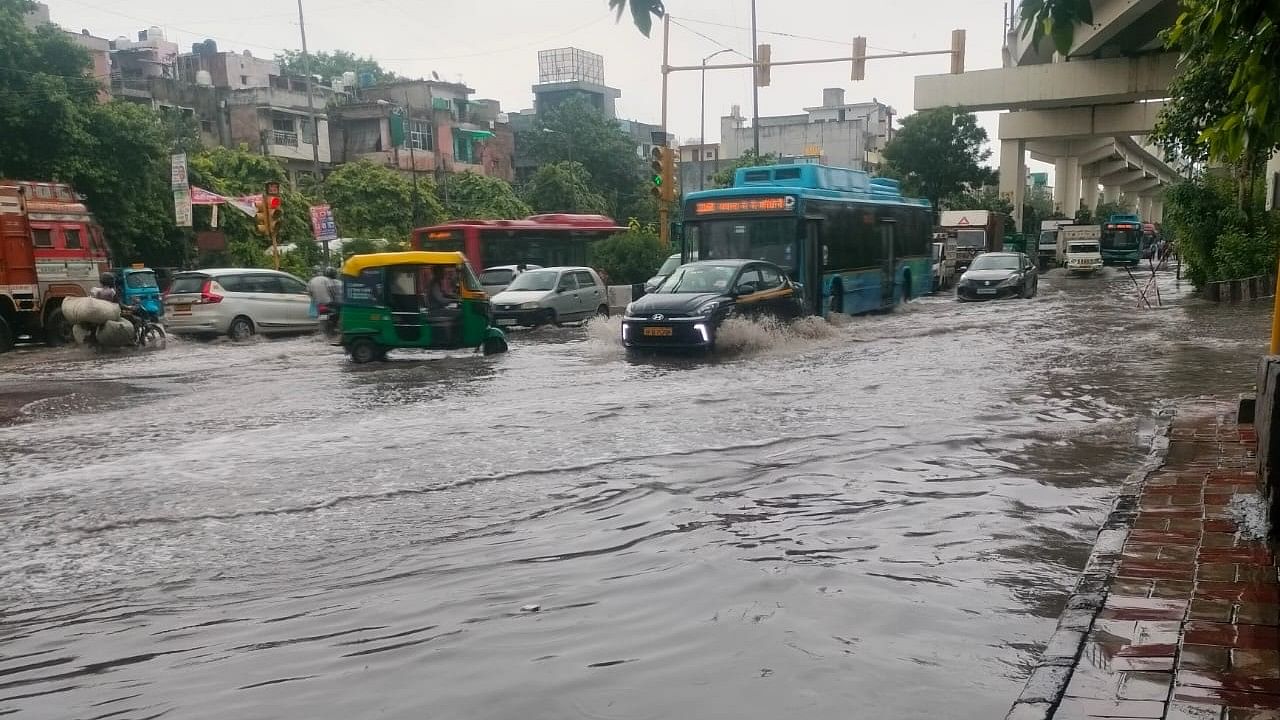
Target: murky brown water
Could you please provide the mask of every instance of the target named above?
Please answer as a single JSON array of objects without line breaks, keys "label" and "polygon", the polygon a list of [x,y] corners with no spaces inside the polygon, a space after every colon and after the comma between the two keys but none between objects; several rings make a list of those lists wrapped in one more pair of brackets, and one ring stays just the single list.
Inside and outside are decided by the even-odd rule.
[{"label": "murky brown water", "polygon": [[1266,304],[1230,308],[1183,301],[1169,276],[1161,287],[1179,305],[1139,312],[1127,277],[1089,280],[1046,276],[1036,300],[970,305],[930,297],[894,314],[788,330],[741,326],[721,340],[732,352],[715,362],[624,359],[609,326],[519,334],[506,357],[405,358],[385,366],[355,368],[315,339],[244,345],[183,343],[149,355],[89,360],[73,352],[13,354],[0,361],[0,391],[16,423],[0,429],[0,708],[18,718],[618,718],[1001,718],[1053,624],[1118,483],[1145,452],[1153,416],[1173,397],[1247,390],[1269,324]]}]

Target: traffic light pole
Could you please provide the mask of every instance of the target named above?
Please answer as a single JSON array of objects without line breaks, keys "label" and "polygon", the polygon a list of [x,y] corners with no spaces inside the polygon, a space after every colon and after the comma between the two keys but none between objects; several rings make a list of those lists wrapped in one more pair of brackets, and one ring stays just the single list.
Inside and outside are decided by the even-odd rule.
[{"label": "traffic light pole", "polygon": [[[667,143],[668,107],[668,101],[670,14],[664,14],[663,21],[662,95],[661,100],[661,129],[664,147]],[[659,202],[658,210],[660,242],[663,248],[669,248],[670,242],[670,204],[668,199],[671,193],[668,189],[664,187]]]}]

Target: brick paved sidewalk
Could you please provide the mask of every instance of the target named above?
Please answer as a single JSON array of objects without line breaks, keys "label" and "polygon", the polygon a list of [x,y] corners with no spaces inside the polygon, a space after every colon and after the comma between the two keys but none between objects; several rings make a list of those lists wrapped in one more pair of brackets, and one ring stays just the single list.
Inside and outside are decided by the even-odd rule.
[{"label": "brick paved sidewalk", "polygon": [[[1102,557],[1111,575],[1101,605],[1083,639],[1073,665],[1069,653],[1060,653],[1061,665],[1048,658],[1036,672],[1055,686],[1051,693],[1033,692],[1035,676],[1008,718],[1167,718],[1171,720],[1280,720],[1280,583],[1271,546],[1255,536],[1257,521],[1247,519],[1260,505],[1255,468],[1256,439],[1252,426],[1235,423],[1235,403],[1196,401],[1182,405],[1174,416],[1165,463],[1146,478],[1122,515],[1133,523],[1121,545],[1096,551],[1091,567]],[[1072,603],[1063,619],[1089,606],[1089,596]],[[1050,647],[1061,644],[1062,624]]]}]

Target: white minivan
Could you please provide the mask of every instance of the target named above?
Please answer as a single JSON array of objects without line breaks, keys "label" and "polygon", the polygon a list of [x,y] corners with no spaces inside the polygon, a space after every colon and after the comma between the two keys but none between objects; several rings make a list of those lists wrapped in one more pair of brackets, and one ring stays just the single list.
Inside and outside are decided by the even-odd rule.
[{"label": "white minivan", "polygon": [[255,334],[290,333],[315,331],[318,322],[310,314],[311,299],[304,282],[291,274],[272,270],[245,268],[229,268],[179,272],[174,274],[164,300],[167,331],[173,333],[195,335],[226,335],[237,341]]}]

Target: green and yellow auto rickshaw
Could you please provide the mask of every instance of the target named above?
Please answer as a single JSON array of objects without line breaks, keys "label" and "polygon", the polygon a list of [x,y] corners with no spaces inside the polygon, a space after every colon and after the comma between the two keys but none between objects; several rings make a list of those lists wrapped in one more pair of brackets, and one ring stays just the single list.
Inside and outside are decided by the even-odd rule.
[{"label": "green and yellow auto rickshaw", "polygon": [[492,325],[489,299],[461,252],[415,252],[382,253],[352,256],[342,267],[343,294],[340,311],[341,345],[356,363],[385,359],[388,350],[401,348],[442,349],[479,348],[487,355],[506,352],[507,345],[504,333]]}]

